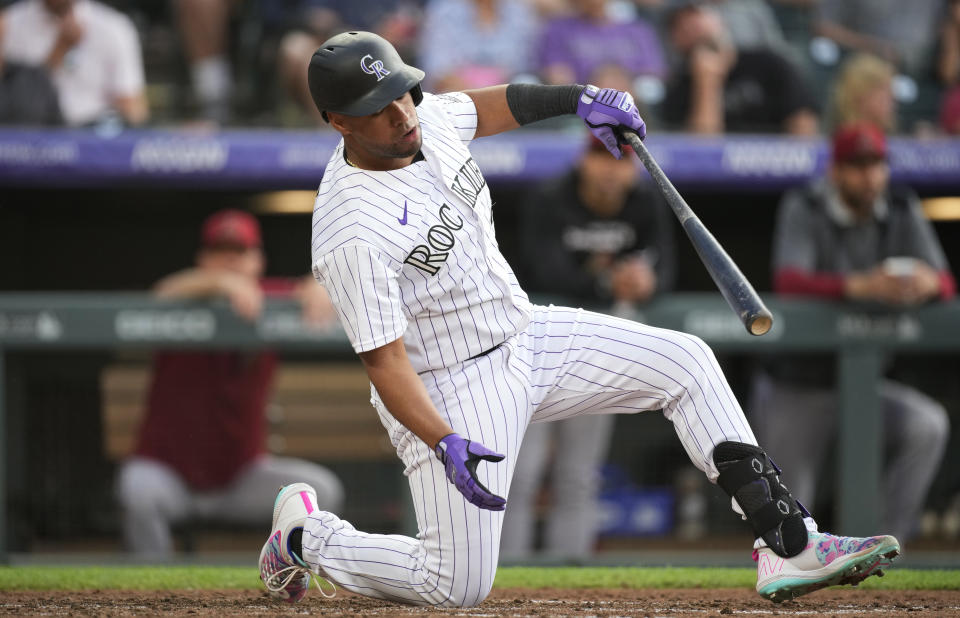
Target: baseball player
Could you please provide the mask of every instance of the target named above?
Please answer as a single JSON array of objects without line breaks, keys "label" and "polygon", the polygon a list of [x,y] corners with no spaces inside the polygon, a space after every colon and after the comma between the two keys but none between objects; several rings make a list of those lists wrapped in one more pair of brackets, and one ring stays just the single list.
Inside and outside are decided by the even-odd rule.
[{"label": "baseball player", "polygon": [[645,136],[645,125],[628,93],[588,86],[509,85],[438,95],[421,92],[422,70],[406,65],[388,42],[368,32],[346,32],[327,40],[312,57],[307,78],[317,107],[343,138],[329,161],[314,204],[312,251],[314,275],[326,288],[372,383],[372,401],[406,470],[419,527],[417,537],[363,533],[334,514],[318,509],[313,490],[302,482],[282,488],[275,501],[273,529],[260,554],[260,575],[270,593],[292,601],[302,598],[314,575],[363,595],[405,603],[449,607],[478,605],[490,592],[497,566],[500,528],[518,450],[528,424],[585,415],[663,410],[693,463],[732,497],[732,506],[754,529],[759,593],[778,602],[833,583],[855,583],[889,565],[900,552],[894,537],[849,538],[818,532],[814,520],[779,481],[779,470],[760,448],[710,349],[699,338],[585,310],[531,304],[496,245],[488,187],[468,148],[470,141],[561,114],[578,114],[617,159],[622,156],[615,131],[627,130]]}]

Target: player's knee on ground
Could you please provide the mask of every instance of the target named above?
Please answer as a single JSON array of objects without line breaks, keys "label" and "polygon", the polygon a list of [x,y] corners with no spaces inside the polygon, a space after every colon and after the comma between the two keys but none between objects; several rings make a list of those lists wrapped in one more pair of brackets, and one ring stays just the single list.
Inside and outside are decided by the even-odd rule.
[{"label": "player's knee on ground", "polygon": [[494,539],[491,546],[489,536],[473,533],[466,547],[456,546],[456,554],[466,559],[454,560],[454,564],[440,562],[441,574],[431,573],[431,578],[436,577],[433,581],[439,581],[437,588],[424,595],[426,603],[439,607],[473,607],[484,601],[490,593],[495,576],[499,554],[498,548],[499,538]]},{"label": "player's knee on ground", "polygon": [[439,598],[433,604],[438,607],[459,608],[472,607],[478,605],[486,599],[489,595],[492,588],[493,575],[491,575],[486,583],[472,583],[465,585],[460,581],[456,579],[451,579],[449,588],[443,598]]},{"label": "player's knee on ground", "polygon": [[717,482],[727,494],[736,500],[757,538],[762,538],[772,550],[782,557],[793,557],[805,549],[807,541],[807,532],[803,517],[808,515],[779,480],[779,471],[762,449],[756,446],[735,442],[723,442],[714,448],[714,460],[719,472]]},{"label": "player's knee on ground", "polygon": [[[459,564],[452,575],[448,570],[449,566],[442,568],[446,572],[440,573],[431,568],[423,567],[416,570],[419,579],[415,584],[411,583],[410,588],[416,596],[406,597],[406,601],[418,605],[422,604],[438,608],[463,608],[476,606],[485,600],[490,593],[495,572],[489,574],[486,583],[480,581],[479,567],[480,559],[470,561],[470,570],[467,564]],[[484,557],[484,565],[488,564],[488,558]]]}]

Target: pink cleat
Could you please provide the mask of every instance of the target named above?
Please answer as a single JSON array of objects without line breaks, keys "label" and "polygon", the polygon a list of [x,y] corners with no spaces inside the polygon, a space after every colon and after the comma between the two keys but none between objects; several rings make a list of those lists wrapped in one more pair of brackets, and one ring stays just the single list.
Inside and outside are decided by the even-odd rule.
[{"label": "pink cleat", "polygon": [[[271,596],[283,599],[292,603],[300,601],[305,595],[309,587],[311,579],[315,578],[313,571],[290,546],[291,535],[298,530],[302,533],[303,525],[308,515],[316,509],[316,492],[309,484],[297,483],[282,487],[275,501],[271,534],[262,549],[259,560],[260,577]],[[333,597],[335,593],[335,586],[332,593],[327,594],[317,580],[317,586],[323,596]]]},{"label": "pink cleat", "polygon": [[871,575],[883,576],[883,572],[901,552],[899,542],[893,536],[845,537],[810,531],[806,548],[802,552],[791,558],[780,557],[767,546],[754,550],[753,558],[757,563],[757,578],[756,590],[762,596],[776,603],[791,599],[828,586],[848,584],[855,585]]}]

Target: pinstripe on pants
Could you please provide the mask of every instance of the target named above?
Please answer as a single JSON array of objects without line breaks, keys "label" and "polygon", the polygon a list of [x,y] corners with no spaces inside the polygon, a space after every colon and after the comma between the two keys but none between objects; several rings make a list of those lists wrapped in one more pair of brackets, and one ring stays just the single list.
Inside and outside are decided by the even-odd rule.
[{"label": "pinstripe on pants", "polygon": [[[584,414],[627,413],[661,409],[672,422],[691,461],[713,481],[718,473],[712,461],[713,446],[728,440],[756,445],[756,440],[709,347],[692,335],[650,327],[623,319],[575,309],[537,306],[527,327],[487,355],[421,375],[435,404],[455,431],[506,455],[500,464],[483,463],[478,469],[478,478],[495,494],[507,495],[520,444],[528,422],[563,419]],[[374,403],[406,469],[420,528],[417,537],[363,533],[329,512],[315,511],[304,526],[303,555],[310,565],[345,588],[369,596],[422,605],[469,606],[480,603],[490,591],[497,565],[502,514],[470,506],[446,478],[442,466],[423,442],[398,423],[375,398]]]}]

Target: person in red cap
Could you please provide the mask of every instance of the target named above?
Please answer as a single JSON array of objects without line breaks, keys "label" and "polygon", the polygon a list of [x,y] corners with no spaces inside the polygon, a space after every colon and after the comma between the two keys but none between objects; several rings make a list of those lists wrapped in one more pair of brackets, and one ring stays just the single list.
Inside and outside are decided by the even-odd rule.
[{"label": "person in red cap", "polygon": [[[123,463],[118,478],[118,496],[123,512],[123,529],[126,546],[140,558],[156,560],[172,556],[171,524],[195,519],[257,524],[271,521],[270,499],[281,485],[309,478],[316,489],[319,502],[338,509],[344,496],[341,483],[330,470],[308,461],[270,456],[265,451],[267,404],[278,357],[271,351],[242,352],[238,351],[179,350],[156,353],[145,413],[134,454]],[[331,324],[336,318],[324,289],[311,276],[300,280],[263,279],[264,260],[259,223],[251,214],[235,210],[224,210],[213,214],[203,223],[195,266],[166,276],[153,287],[157,299],[226,298],[237,315],[253,321],[262,313],[264,295],[291,295],[300,300],[306,322]]]},{"label": "person in red cap", "polygon": [[[890,186],[886,138],[880,129],[866,123],[838,128],[832,139],[832,157],[827,176],[786,194],[780,205],[773,246],[774,290],[782,295],[876,303],[902,309],[955,296],[956,285],[935,232],[923,214],[917,196],[907,188]],[[753,407],[758,435],[776,455],[793,493],[809,509],[813,509],[817,479],[835,438],[837,399],[833,359],[808,357],[772,361],[756,380]],[[920,514],[949,437],[949,420],[942,405],[912,387],[886,379],[880,385],[887,458],[883,483],[884,499],[883,526],[903,542],[917,531]]]}]

